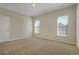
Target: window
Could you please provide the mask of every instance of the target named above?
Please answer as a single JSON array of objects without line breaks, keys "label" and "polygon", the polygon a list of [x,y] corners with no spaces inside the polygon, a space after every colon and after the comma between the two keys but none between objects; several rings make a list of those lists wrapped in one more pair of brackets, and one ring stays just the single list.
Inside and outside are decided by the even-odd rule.
[{"label": "window", "polygon": [[35,22],[35,33],[39,33],[40,22],[41,21],[37,20]]},{"label": "window", "polygon": [[57,18],[57,35],[60,36],[67,36],[68,34],[68,16],[61,16]]}]

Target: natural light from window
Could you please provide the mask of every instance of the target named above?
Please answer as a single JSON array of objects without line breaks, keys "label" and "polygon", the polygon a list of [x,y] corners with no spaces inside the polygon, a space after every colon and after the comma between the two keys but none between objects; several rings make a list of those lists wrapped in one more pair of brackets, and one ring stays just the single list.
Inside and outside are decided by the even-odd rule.
[{"label": "natural light from window", "polygon": [[68,20],[69,20],[68,16],[61,16],[57,18],[57,36],[67,36],[68,34]]},{"label": "natural light from window", "polygon": [[35,33],[39,33],[40,21],[41,20],[36,20],[35,23]]}]

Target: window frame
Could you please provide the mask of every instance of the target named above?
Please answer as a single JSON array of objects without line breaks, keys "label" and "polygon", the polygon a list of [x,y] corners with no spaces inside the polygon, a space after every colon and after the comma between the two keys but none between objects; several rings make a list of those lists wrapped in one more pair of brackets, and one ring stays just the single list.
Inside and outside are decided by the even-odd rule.
[{"label": "window frame", "polygon": [[[57,25],[57,36],[66,37],[69,35],[68,32],[69,34],[69,15],[62,15],[62,16],[58,16],[57,19],[57,23],[56,21]],[[67,22],[68,20],[67,25],[67,32],[66,33],[68,34],[65,34],[64,35],[58,32],[59,30],[58,23],[58,19],[59,17],[63,17],[64,16],[67,16],[68,18]],[[63,31],[59,31],[61,32],[63,32]],[[64,29],[64,28],[63,27],[63,29]],[[65,31],[64,31],[64,32],[65,32]]]},{"label": "window frame", "polygon": [[[34,33],[38,34],[39,33],[40,25],[40,20],[39,19],[37,20],[37,18],[34,22]],[[35,24],[36,20],[37,21],[39,21],[39,24],[36,28]],[[37,28],[37,27],[38,27],[39,28]],[[37,33],[36,31],[37,30]]]}]

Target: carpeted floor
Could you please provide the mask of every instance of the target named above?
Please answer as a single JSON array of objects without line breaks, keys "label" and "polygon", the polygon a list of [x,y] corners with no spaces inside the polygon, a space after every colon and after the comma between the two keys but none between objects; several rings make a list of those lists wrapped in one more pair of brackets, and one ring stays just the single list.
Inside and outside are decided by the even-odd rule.
[{"label": "carpeted floor", "polygon": [[49,40],[42,39],[36,38],[29,38],[27,39],[22,39],[9,42],[6,42],[0,43],[0,54],[3,55],[78,55],[79,53],[79,49],[77,49],[75,45],[71,45],[58,42]]}]

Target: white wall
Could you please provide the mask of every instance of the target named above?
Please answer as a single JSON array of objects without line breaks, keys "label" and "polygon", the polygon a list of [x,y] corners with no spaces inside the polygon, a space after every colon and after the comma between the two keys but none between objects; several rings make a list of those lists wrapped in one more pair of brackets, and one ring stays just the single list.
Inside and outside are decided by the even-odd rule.
[{"label": "white wall", "polygon": [[77,4],[77,21],[75,22],[77,22],[76,26],[77,25],[76,27],[77,31],[76,29],[77,36],[76,34],[77,40],[76,42],[78,43],[76,43],[78,48],[79,48],[79,4]]},{"label": "white wall", "polygon": [[27,17],[22,16],[18,17],[17,15],[17,20],[15,19],[11,20],[11,27],[10,25],[11,29],[11,34],[10,32],[11,37],[9,37],[13,40],[25,38],[31,37],[32,35],[32,22],[31,18],[26,16]]},{"label": "white wall", "polygon": [[5,9],[0,7],[0,15],[5,16],[11,17],[10,18],[10,40],[9,41],[20,39],[27,38],[32,36],[32,21],[31,17],[21,14],[20,13],[9,10]]},{"label": "white wall", "polygon": [[[47,39],[52,40],[54,40],[62,42],[70,43],[75,44],[76,42],[76,6],[74,6],[76,5],[72,6],[58,10],[55,11],[44,15],[38,16],[40,21],[40,29],[39,34],[33,34],[38,37]],[[57,17],[62,16],[64,15],[68,15],[69,17],[69,21],[68,32],[68,36],[67,37],[57,36]]]},{"label": "white wall", "polygon": [[10,38],[10,18],[8,16],[4,16],[0,15],[0,42],[8,41]]}]

